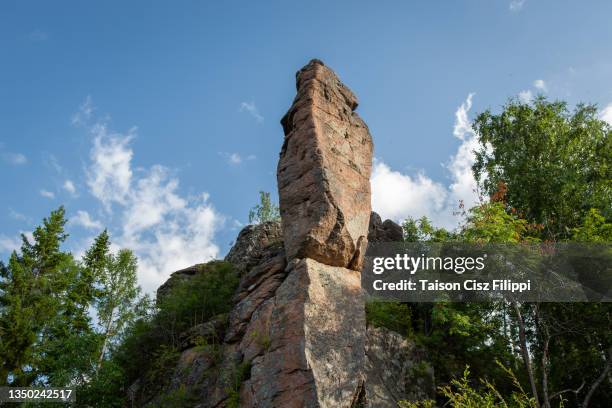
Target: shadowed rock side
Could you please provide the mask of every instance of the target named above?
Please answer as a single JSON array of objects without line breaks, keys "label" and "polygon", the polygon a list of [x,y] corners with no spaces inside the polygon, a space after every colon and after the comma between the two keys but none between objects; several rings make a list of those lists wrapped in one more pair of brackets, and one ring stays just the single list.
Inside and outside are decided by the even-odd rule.
[{"label": "shadowed rock side", "polygon": [[366,352],[366,370],[365,393],[367,401],[366,406],[370,408],[382,408],[397,407],[400,400],[415,401],[430,399],[435,395],[434,376],[433,368],[425,359],[422,352],[417,348],[413,341],[407,339],[401,335],[385,328],[369,327],[367,331]]},{"label": "shadowed rock side", "polygon": [[334,72],[318,60],[313,60],[296,74],[297,94],[291,107],[282,120],[285,137],[279,160],[277,176],[284,241],[288,259],[299,258],[312,258],[324,264],[360,270],[367,239],[367,231],[370,212],[370,178],[372,155],[372,140],[366,125],[356,112],[357,98],[338,78]]}]

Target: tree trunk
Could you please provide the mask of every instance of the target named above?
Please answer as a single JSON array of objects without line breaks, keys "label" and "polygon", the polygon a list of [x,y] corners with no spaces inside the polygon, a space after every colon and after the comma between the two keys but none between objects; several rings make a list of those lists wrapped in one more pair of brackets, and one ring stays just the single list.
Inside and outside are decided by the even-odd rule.
[{"label": "tree trunk", "polygon": [[527,372],[531,388],[531,390],[536,402],[536,407],[540,408],[540,406],[537,389],[533,372],[526,339],[525,328],[525,323],[522,316],[519,305],[515,302],[513,302],[513,306],[515,311],[517,315],[517,319],[519,326],[519,334],[520,346],[524,362]]}]

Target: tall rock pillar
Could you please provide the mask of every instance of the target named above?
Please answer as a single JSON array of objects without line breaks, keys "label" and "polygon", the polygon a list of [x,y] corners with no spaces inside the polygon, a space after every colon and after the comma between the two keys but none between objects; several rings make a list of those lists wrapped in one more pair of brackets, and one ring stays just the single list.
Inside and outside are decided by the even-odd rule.
[{"label": "tall rock pillar", "polygon": [[355,96],[338,78],[334,72],[318,60],[313,60],[297,73],[297,95],[291,107],[282,120],[285,138],[280,157],[277,174],[284,241],[288,259],[295,258],[309,258],[328,265],[360,270],[366,245],[371,207],[369,180],[372,160],[372,142],[367,126],[355,111],[358,104]]},{"label": "tall rock pillar", "polygon": [[313,60],[297,73],[297,95],[291,107],[282,120],[285,135],[277,172],[284,245],[287,261],[286,277],[268,303],[265,324],[270,341],[266,352],[252,360],[251,376],[242,389],[242,400],[245,406],[270,407],[311,407],[340,408],[357,406],[364,392],[366,326],[363,294],[360,283],[360,271],[367,243],[368,227],[371,209],[369,180],[371,171],[372,143],[368,128],[355,111],[357,100],[353,93],[341,82],[333,71],[317,60]]}]

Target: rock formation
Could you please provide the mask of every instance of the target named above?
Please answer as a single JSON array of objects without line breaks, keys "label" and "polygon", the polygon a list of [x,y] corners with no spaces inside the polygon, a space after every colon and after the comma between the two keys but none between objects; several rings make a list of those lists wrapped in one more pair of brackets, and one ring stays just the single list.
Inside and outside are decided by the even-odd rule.
[{"label": "rock formation", "polygon": [[[291,107],[282,120],[285,136],[277,172],[284,245],[288,262],[288,276],[276,293],[277,305],[272,312],[271,332],[280,335],[273,350],[260,361],[255,361],[252,380],[255,401],[265,401],[270,406],[351,407],[357,402],[363,386],[365,365],[365,313],[359,273],[365,252],[370,212],[370,175],[372,155],[372,142],[366,125],[354,111],[358,101],[349,89],[340,82],[335,73],[318,60],[313,60],[297,73],[297,95]],[[301,384],[300,398],[296,398],[294,390],[287,390],[287,384]]]},{"label": "rock formation", "polygon": [[[372,141],[366,125],[355,112],[357,98],[322,61],[313,60],[297,73],[297,96],[281,123],[285,134],[277,172],[282,225],[273,222],[244,227],[226,258],[239,272],[241,277],[231,312],[194,327],[180,336],[181,356],[167,392],[186,386],[196,395],[199,408],[226,407],[304,407],[339,408],[391,406],[410,392],[410,374],[406,364],[385,361],[395,354],[409,356],[414,347],[399,336],[366,327],[365,302],[360,273],[368,240],[379,241],[402,240],[401,227],[390,221],[382,222],[379,216],[371,212],[369,183],[372,155]],[[157,292],[161,298],[178,282],[183,282],[202,269],[196,266],[175,273]]]}]

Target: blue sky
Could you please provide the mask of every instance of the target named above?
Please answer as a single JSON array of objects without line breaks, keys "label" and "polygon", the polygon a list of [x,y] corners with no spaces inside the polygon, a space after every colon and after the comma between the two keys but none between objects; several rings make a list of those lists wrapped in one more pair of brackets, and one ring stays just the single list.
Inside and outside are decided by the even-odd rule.
[{"label": "blue sky", "polygon": [[0,259],[6,259],[21,232],[29,233],[51,210],[65,204],[69,218],[70,248],[79,254],[104,225],[108,227],[117,246],[131,246],[140,257],[140,282],[149,291],[165,279],[171,270],[224,255],[262,189],[276,194],[276,164],[283,136],[279,121],[294,97],[294,72],[315,56],[333,68],[360,98],[359,112],[369,125],[375,144],[372,205],[384,216],[396,219],[427,214],[439,225],[452,226],[457,220],[451,215],[458,199],[474,200],[469,168],[474,140],[467,123],[474,114],[488,108],[496,110],[511,96],[528,99],[539,92],[574,104],[580,101],[598,103],[604,116],[612,121],[612,3],[608,1],[475,0],[447,2],[329,1],[289,2],[160,2],[3,1],[0,5],[0,226]]}]

